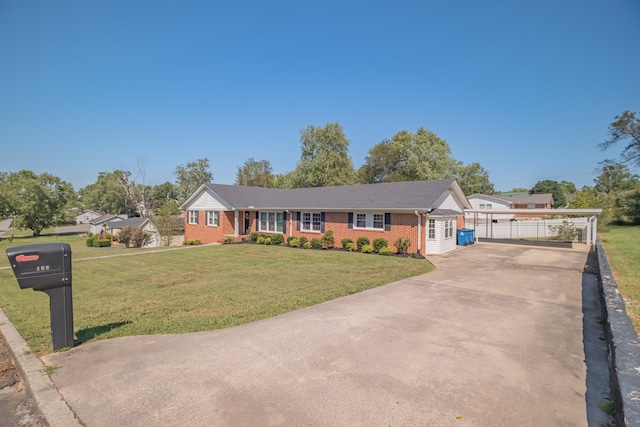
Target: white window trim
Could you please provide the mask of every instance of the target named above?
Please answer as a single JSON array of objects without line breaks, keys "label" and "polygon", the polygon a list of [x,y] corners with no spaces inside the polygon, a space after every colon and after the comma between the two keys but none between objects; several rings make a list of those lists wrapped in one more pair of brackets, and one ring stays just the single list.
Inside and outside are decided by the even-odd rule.
[{"label": "white window trim", "polygon": [[[322,212],[312,212],[308,211],[306,212],[300,212],[300,231],[311,233],[318,233],[318,234],[322,233]],[[310,221],[304,221],[304,215],[309,213],[310,217]],[[313,227],[314,223],[318,223],[319,229],[314,231]],[[319,215],[319,220],[317,221],[314,220],[314,215]],[[304,228],[306,223],[310,228]]]},{"label": "white window trim", "polygon": [[452,218],[445,218],[444,220],[445,234],[445,240],[450,239],[455,237],[455,234],[453,229],[454,219]]},{"label": "white window trim", "polygon": [[[218,211],[206,211],[206,225],[209,226],[219,227],[220,217],[220,212]],[[213,221],[209,220],[213,219]]]},{"label": "white window trim", "polygon": [[[198,221],[199,211],[194,211],[190,210],[189,212],[188,210],[188,224],[195,225],[199,224],[198,223]],[[195,222],[193,217],[193,216],[195,216]]]},{"label": "white window trim", "polygon": [[[385,231],[385,212],[353,212],[353,228],[355,229],[366,230]],[[382,227],[378,228],[373,226],[374,222],[374,215],[382,215]],[[360,215],[365,215],[365,227],[359,227],[357,224],[357,217],[360,213]]]},{"label": "white window trim", "polygon": [[[428,233],[427,231],[428,240],[436,240],[436,220],[432,218],[429,218],[427,223]],[[433,237],[431,236],[431,232],[433,232]],[[433,227],[430,226],[433,224]]]},{"label": "white window trim", "polygon": [[[284,219],[284,215],[282,211],[259,211],[258,224],[258,231],[268,233],[284,234],[286,227],[286,222]],[[267,215],[267,229],[262,229],[262,217],[263,213]],[[278,215],[282,215],[282,222],[281,220],[282,227],[282,231],[278,231],[278,223],[281,221],[278,221]],[[269,214],[275,214],[275,221],[268,221]],[[274,223],[274,230],[269,230],[269,223]]]}]

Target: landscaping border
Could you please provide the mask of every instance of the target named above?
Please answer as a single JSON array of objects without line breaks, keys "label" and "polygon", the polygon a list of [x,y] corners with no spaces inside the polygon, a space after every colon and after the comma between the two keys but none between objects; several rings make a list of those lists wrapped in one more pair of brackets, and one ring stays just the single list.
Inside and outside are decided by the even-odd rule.
[{"label": "landscaping border", "polygon": [[596,244],[596,249],[598,257],[598,275],[603,319],[608,349],[608,357],[612,396],[616,409],[615,418],[617,426],[640,426],[640,346],[638,342],[638,335],[625,309],[625,303],[619,291],[618,286],[614,278],[603,247],[598,237]]}]

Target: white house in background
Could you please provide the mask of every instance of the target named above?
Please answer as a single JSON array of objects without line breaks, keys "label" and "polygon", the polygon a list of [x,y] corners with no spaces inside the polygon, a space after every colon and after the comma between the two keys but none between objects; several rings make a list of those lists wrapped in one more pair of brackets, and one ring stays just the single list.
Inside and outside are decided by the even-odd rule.
[{"label": "white house in background", "polygon": [[121,230],[127,227],[142,229],[148,233],[149,238],[145,243],[143,247],[156,247],[160,246],[159,234],[155,224],[148,218],[132,217],[130,218],[117,220],[113,220],[107,223],[107,232],[111,232],[112,236],[117,236]]},{"label": "white house in background", "polygon": [[[513,202],[498,197],[480,194],[475,194],[467,197],[467,198],[473,209],[492,210],[498,210],[513,209]],[[491,217],[492,220],[508,221],[512,220],[515,216],[514,214],[503,214],[492,214]],[[482,213],[476,214],[479,221],[484,222],[489,215]],[[465,219],[466,221],[474,219],[474,213],[465,213]]]},{"label": "white house in background", "polygon": [[127,218],[126,214],[119,215],[113,214],[105,214],[93,219],[89,222],[90,226],[89,232],[93,235],[98,234],[103,230],[107,231],[107,223],[113,221],[119,221],[123,220]]},{"label": "white house in background", "polygon": [[83,224],[88,224],[93,220],[103,215],[104,215],[104,213],[95,211],[89,209],[85,209],[80,212],[74,216],[76,224],[76,225]]}]

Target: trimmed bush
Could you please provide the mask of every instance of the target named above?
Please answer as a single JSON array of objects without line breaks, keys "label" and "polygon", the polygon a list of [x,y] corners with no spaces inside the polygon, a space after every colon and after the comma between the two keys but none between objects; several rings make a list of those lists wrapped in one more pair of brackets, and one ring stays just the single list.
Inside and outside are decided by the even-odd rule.
[{"label": "trimmed bush", "polygon": [[301,236],[299,239],[299,245],[304,248],[306,243],[308,242],[308,238],[304,236]]},{"label": "trimmed bush", "polygon": [[356,247],[354,243],[352,242],[348,242],[345,247],[346,250],[350,252],[354,252],[356,249]]},{"label": "trimmed bush", "polygon": [[369,245],[363,245],[361,249],[361,252],[364,253],[373,253],[373,247]]},{"label": "trimmed bush", "polygon": [[230,244],[235,243],[235,239],[232,237],[228,236],[223,239],[223,244]]},{"label": "trimmed bush", "polygon": [[274,245],[282,245],[284,242],[284,238],[282,234],[276,234],[271,236],[271,243]]},{"label": "trimmed bush", "polygon": [[375,238],[373,242],[373,248],[375,253],[379,253],[379,251],[383,248],[384,248],[388,247],[388,243],[387,239],[383,238]]},{"label": "trimmed bush", "polygon": [[305,249],[310,249],[311,247],[311,243],[308,241],[307,241],[301,246]]},{"label": "trimmed bush", "polygon": [[311,241],[311,247],[315,249],[319,249],[323,246],[322,245],[321,239],[317,238],[313,238]]},{"label": "trimmed bush", "polygon": [[407,253],[407,249],[409,248],[411,244],[411,240],[409,238],[403,237],[399,237],[394,244],[394,245],[397,249],[397,253],[400,254],[405,254]]},{"label": "trimmed bush", "polygon": [[199,239],[186,239],[188,240],[184,240],[183,245],[190,245],[188,246],[195,245],[199,245],[201,244],[201,240]]},{"label": "trimmed bush", "polygon": [[111,243],[111,240],[109,239],[96,239],[94,242],[94,246],[99,247],[110,247]]},{"label": "trimmed bush", "polygon": [[330,249],[334,247],[335,240],[333,231],[330,230],[325,232],[321,239],[321,244],[323,249]]},{"label": "trimmed bush", "polygon": [[288,243],[290,247],[295,247],[293,248],[299,247],[299,240],[295,237],[291,239],[288,239]]},{"label": "trimmed bush", "polygon": [[348,245],[350,242],[353,246],[353,240],[349,238],[343,238],[341,241],[342,248],[346,250],[348,250]]},{"label": "trimmed bush", "polygon": [[249,235],[249,240],[252,242],[256,242],[259,236],[259,233],[257,232],[251,232]]},{"label": "trimmed bush", "polygon": [[390,248],[385,246],[385,247],[380,248],[380,249],[378,252],[379,254],[383,256],[387,256],[391,255],[392,251]]},{"label": "trimmed bush", "polygon": [[295,240],[299,240],[294,236],[288,236],[287,239],[287,245],[291,246],[290,243],[291,241],[295,239]]},{"label": "trimmed bush", "polygon": [[263,244],[267,245],[271,245],[272,243],[272,238],[270,237],[265,237],[263,240]]},{"label": "trimmed bush", "polygon": [[370,245],[370,241],[367,237],[361,236],[357,238],[357,247],[358,251],[362,251],[362,247],[365,245]]},{"label": "trimmed bush", "polygon": [[256,242],[259,244],[264,244],[265,238],[263,235],[259,235],[257,238]]}]

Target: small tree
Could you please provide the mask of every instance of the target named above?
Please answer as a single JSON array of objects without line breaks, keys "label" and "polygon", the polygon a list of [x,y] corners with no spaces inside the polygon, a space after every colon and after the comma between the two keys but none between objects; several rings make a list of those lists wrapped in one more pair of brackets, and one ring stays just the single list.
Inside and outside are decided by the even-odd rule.
[{"label": "small tree", "polygon": [[397,250],[398,255],[399,254],[406,254],[408,249],[409,248],[411,244],[411,240],[409,238],[403,237],[399,237],[394,244]]}]

